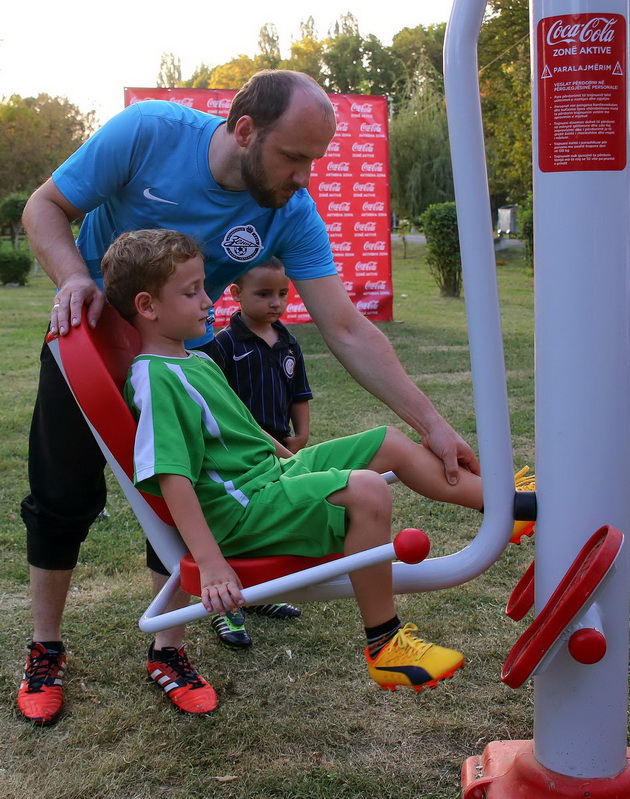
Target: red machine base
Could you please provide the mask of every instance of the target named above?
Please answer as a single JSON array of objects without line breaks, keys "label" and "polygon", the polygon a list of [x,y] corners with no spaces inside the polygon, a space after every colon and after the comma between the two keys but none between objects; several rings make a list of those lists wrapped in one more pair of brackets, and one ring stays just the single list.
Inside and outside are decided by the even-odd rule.
[{"label": "red machine base", "polygon": [[616,777],[595,779],[568,777],[546,769],[533,756],[533,741],[496,741],[489,744],[481,756],[468,758],[462,766],[462,799],[552,799],[628,799],[630,795],[630,749],[628,750],[625,769]]}]

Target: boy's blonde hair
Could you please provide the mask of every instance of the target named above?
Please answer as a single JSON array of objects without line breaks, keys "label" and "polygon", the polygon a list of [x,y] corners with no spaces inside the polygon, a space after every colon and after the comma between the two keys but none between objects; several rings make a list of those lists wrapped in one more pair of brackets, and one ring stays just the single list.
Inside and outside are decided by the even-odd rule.
[{"label": "boy's blonde hair", "polygon": [[147,292],[154,296],[159,297],[161,290],[175,272],[176,266],[202,254],[200,246],[192,237],[177,231],[165,229],[150,229],[133,231],[121,234],[109,247],[102,260],[102,271],[106,298],[126,320],[136,315],[134,300],[140,292]]}]

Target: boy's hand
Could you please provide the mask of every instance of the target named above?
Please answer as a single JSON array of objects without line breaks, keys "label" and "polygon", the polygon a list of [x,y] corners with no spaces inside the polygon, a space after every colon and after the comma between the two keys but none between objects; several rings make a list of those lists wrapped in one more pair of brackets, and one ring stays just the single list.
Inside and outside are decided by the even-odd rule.
[{"label": "boy's hand", "polygon": [[242,583],[233,569],[225,561],[221,564],[217,564],[216,567],[204,569],[201,573],[201,584],[202,588],[201,599],[206,610],[210,613],[222,615],[229,611],[234,612],[245,603],[241,593]]},{"label": "boy's hand", "polygon": [[293,454],[297,453],[300,450],[306,445],[307,441],[307,437],[301,436],[295,435],[297,436],[288,436],[285,440],[285,444],[287,449]]}]

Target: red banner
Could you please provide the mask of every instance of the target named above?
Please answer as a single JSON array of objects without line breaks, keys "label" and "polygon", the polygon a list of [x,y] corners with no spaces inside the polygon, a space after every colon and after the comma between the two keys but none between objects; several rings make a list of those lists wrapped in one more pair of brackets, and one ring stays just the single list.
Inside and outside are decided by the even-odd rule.
[{"label": "red banner", "polygon": [[[387,99],[381,96],[347,95],[329,95],[335,109],[337,121],[337,131],[324,157],[314,165],[309,190],[326,225],[331,243],[335,264],[346,289],[356,307],[373,321],[392,321],[393,305],[391,267],[390,208]],[[149,99],[169,100],[216,115],[227,117],[235,90],[163,88],[125,88],[125,105]],[[308,322],[312,320],[292,285],[284,319],[286,323]],[[227,290],[215,304],[216,326],[224,327],[233,311],[238,309]]]}]

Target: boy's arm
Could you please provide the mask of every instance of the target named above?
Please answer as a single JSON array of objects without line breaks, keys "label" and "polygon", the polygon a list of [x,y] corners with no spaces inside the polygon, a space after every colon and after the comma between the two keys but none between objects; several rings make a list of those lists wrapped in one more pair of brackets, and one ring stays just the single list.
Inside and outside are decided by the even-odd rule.
[{"label": "boy's arm", "polygon": [[262,432],[272,441],[275,446],[276,450],[276,457],[281,458],[288,458],[292,457],[293,453],[288,448],[283,445],[272,436],[265,430],[261,428],[261,432]]},{"label": "boy's arm", "polygon": [[226,561],[205,519],[198,499],[190,480],[184,476],[172,474],[159,474],[158,478],[160,489],[175,523],[199,569],[201,578],[202,602],[208,612],[224,615],[228,611],[236,611],[244,602],[241,592],[242,585],[238,576]]},{"label": "boy's arm", "polygon": [[296,453],[306,445],[309,436],[310,412],[308,400],[291,404],[290,414],[294,435],[286,438],[286,446],[292,453]]}]

